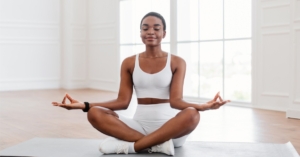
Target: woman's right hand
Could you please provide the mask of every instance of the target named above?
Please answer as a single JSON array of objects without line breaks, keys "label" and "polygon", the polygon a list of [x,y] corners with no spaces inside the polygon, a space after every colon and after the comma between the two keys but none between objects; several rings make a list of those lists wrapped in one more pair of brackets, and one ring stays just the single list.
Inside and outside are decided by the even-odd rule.
[{"label": "woman's right hand", "polygon": [[[80,102],[74,99],[68,94],[66,94],[63,99],[62,103],[56,102],[52,102],[53,106],[58,106],[69,110],[72,109],[84,109],[85,107],[84,103],[82,102]],[[66,102],[66,98],[67,99],[71,102],[68,104]]]}]

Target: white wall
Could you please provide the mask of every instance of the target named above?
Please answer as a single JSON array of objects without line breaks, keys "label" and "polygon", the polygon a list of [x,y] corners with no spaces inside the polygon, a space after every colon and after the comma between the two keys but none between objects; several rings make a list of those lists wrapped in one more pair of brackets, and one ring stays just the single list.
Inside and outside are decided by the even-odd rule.
[{"label": "white wall", "polygon": [[120,59],[119,52],[119,0],[89,0],[89,12],[88,16],[89,42],[89,55],[88,59],[89,81],[88,87],[95,89],[100,89],[112,91],[118,91],[119,83],[119,57]]},{"label": "white wall", "polygon": [[300,0],[293,0],[295,1],[291,1],[290,6],[291,12],[290,21],[292,25],[290,26],[291,36],[291,50],[291,55],[292,61],[291,59],[292,66],[291,68],[292,72],[292,76],[290,92],[289,103],[287,111],[287,117],[297,118],[300,119]]},{"label": "white wall", "polygon": [[67,89],[82,88],[90,88],[117,91],[119,86],[119,27],[119,0],[29,0],[25,1],[21,0],[0,0],[0,91],[35,89],[63,88]]},{"label": "white wall", "polygon": [[1,0],[0,3],[0,91],[10,90],[31,89],[56,88],[60,87],[60,62],[61,57],[60,50],[60,0]]},{"label": "white wall", "polygon": [[84,0],[61,0],[62,11],[61,20],[61,41],[62,45],[61,50],[62,57],[61,64],[62,73],[61,82],[61,87],[67,89],[86,88],[88,83],[88,70],[87,66],[88,60],[88,36],[87,38],[88,32],[87,22],[88,16],[88,1]]},{"label": "white wall", "polygon": [[253,107],[283,111],[287,111],[287,116],[289,117],[300,118],[300,68],[299,64],[300,60],[300,0],[288,0],[284,1],[278,0],[272,0],[268,1],[264,0],[255,0],[253,7],[253,51]]},{"label": "white wall", "polygon": [[84,88],[88,88],[88,9],[88,1],[82,0],[0,0],[0,91],[35,89],[66,88],[64,89]]}]

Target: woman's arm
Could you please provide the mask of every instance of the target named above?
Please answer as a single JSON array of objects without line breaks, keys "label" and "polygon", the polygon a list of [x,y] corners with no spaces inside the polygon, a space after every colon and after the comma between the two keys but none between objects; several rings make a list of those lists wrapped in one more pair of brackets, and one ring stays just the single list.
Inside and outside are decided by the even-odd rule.
[{"label": "woman's arm", "polygon": [[90,103],[90,107],[97,106],[99,106],[111,109],[112,110],[118,110],[127,109],[130,103],[133,91],[133,86],[132,75],[130,71],[130,70],[133,66],[132,64],[134,60],[131,59],[133,59],[131,56],[130,58],[126,58],[122,63],[121,68],[121,77],[119,91],[117,99],[105,102],[95,103]]},{"label": "woman's arm", "polygon": [[[88,103],[90,104],[90,108],[94,106],[99,106],[107,108],[113,110],[120,110],[125,109],[128,107],[131,100],[132,95],[133,91],[133,86],[132,75],[130,69],[135,66],[133,66],[134,62],[134,57],[128,57],[122,62],[121,69],[121,75],[120,86],[118,96],[116,99],[109,101],[105,102],[93,103]],[[85,107],[84,103],[76,100],[71,97],[70,95],[66,94],[62,102],[63,103],[56,102],[52,102],[53,105],[56,106],[62,107],[68,109],[84,109]],[[70,104],[66,104],[65,99],[69,99],[71,103]]]},{"label": "woman's arm", "polygon": [[171,65],[173,70],[173,76],[170,88],[170,103],[172,108],[176,108],[177,109],[182,110],[188,107],[193,107],[199,111],[203,111],[211,109],[216,109],[228,102],[229,102],[229,100],[225,101],[223,101],[221,97],[220,98],[219,93],[217,93],[213,100],[210,101],[204,104],[200,104],[190,103],[183,100],[183,88],[185,73],[186,69],[186,65],[185,61],[181,58],[177,56],[175,56],[171,59],[173,60]]}]

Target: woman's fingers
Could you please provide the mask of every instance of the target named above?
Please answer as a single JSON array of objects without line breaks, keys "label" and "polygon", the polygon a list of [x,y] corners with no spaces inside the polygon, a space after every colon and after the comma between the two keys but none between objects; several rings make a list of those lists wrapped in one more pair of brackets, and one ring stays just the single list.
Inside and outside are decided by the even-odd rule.
[{"label": "woman's fingers", "polygon": [[62,101],[62,104],[65,104],[66,96],[65,96]]},{"label": "woman's fingers", "polygon": [[63,106],[64,104],[57,102],[53,102],[51,103],[55,106]]},{"label": "woman's fingers", "polygon": [[71,109],[69,108],[71,107],[66,104],[64,104],[56,102],[52,102],[53,105],[56,106],[61,107],[67,109]]},{"label": "woman's fingers", "polygon": [[[224,105],[225,104],[231,101],[229,100],[223,100],[221,97],[220,101],[215,101],[213,100],[207,103],[210,105],[208,107],[211,109],[217,109]],[[215,99],[216,98],[220,98],[219,95],[219,91],[216,96],[219,96],[214,98]]]},{"label": "woman's fingers", "polygon": [[66,94],[66,96],[70,101],[72,103],[74,101],[73,98],[70,98],[72,97],[68,94]]},{"label": "woman's fingers", "polygon": [[218,93],[218,97],[221,103],[222,102],[223,103],[224,101],[224,104],[230,102],[230,100],[223,100],[221,96],[219,95],[219,91]]},{"label": "woman's fingers", "polygon": [[219,92],[220,93],[219,91],[215,96],[213,100],[216,101],[217,101],[217,100],[219,96]]},{"label": "woman's fingers", "polygon": [[215,108],[218,108],[231,101],[227,100],[225,101],[219,101],[214,103]]},{"label": "woman's fingers", "polygon": [[222,100],[221,106],[229,102],[230,102],[230,100],[226,100],[224,101]]},{"label": "woman's fingers", "polygon": [[[66,93],[66,94],[63,99],[61,103],[57,102],[52,102],[53,107],[54,106],[58,106],[69,110],[70,109],[72,109],[72,103],[76,103],[77,101],[73,99],[70,95]],[[66,99],[67,99],[71,102],[68,104],[66,103]]]},{"label": "woman's fingers", "polygon": [[221,96],[219,94],[219,97],[218,97],[221,102],[223,102],[223,100]]}]

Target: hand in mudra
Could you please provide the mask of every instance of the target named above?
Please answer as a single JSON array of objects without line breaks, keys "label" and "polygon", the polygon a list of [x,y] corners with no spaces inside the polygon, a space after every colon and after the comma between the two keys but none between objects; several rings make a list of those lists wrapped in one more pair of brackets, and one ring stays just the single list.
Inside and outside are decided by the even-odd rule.
[{"label": "hand in mudra", "polygon": [[229,100],[223,100],[219,94],[221,93],[219,91],[215,96],[213,100],[209,101],[206,103],[207,109],[217,109],[227,103],[231,101]]},{"label": "hand in mudra", "polygon": [[[69,110],[72,109],[84,109],[85,107],[84,103],[78,101],[74,99],[68,94],[66,94],[63,99],[62,102],[62,103],[57,102],[53,102],[51,103],[55,106],[58,106]],[[68,104],[66,103],[66,99],[67,99],[71,102]]]}]

